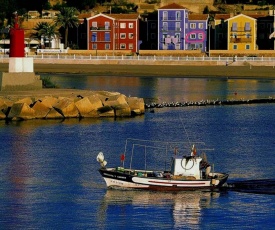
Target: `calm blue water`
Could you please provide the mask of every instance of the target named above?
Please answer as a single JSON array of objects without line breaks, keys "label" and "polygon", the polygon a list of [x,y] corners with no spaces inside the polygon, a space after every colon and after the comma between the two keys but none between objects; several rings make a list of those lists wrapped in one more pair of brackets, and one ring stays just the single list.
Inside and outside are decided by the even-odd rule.
[{"label": "calm blue water", "polygon": [[[158,193],[151,192],[106,190],[104,182],[97,170],[99,166],[95,159],[99,151],[103,151],[109,167],[120,165],[120,155],[124,150],[125,138],[138,138],[163,141],[186,141],[188,137],[192,141],[204,141],[209,148],[215,148],[207,153],[208,161],[213,162],[215,171],[229,172],[231,180],[264,179],[274,179],[275,147],[275,121],[274,116],[275,104],[172,108],[155,109],[155,113],[147,113],[140,117],[120,119],[84,119],[79,121],[75,119],[47,121],[28,121],[6,123],[0,120],[0,184],[0,229],[274,229],[275,219],[275,195],[234,192],[230,191],[217,193],[202,192]],[[206,96],[213,97],[246,96],[250,98],[269,96],[274,96],[274,81],[250,82],[246,79],[241,87],[241,80],[213,82],[219,87],[210,86],[212,80],[200,79],[198,83],[192,79],[153,79],[147,78],[142,80],[155,81],[156,88],[152,87],[152,92],[147,88],[149,84],[138,79],[129,80],[127,84],[116,77],[112,77],[113,90],[136,96],[146,95],[147,98],[157,98],[158,93],[167,101],[187,99],[211,99]],[[106,78],[86,77],[85,83],[79,78],[76,87],[103,90],[110,90],[110,82],[101,83],[101,87],[96,86],[94,82],[100,82]],[[153,159],[163,161],[163,156],[152,153]],[[68,86],[64,76],[60,76],[56,79]],[[198,85],[209,84],[203,91]],[[176,80],[175,91],[170,87]],[[162,81],[166,82],[168,86],[160,86]],[[132,85],[132,91],[126,85]],[[180,83],[184,90],[180,91]],[[191,91],[191,86],[197,86]]]}]

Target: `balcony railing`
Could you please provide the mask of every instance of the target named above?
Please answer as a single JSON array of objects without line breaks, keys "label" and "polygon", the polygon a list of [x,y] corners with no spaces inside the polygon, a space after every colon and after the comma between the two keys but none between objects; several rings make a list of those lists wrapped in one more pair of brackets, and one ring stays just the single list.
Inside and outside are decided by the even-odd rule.
[{"label": "balcony railing", "polygon": [[161,30],[164,32],[173,31],[177,32],[181,32],[183,30],[181,28],[177,27],[163,27]]},{"label": "balcony railing", "polygon": [[239,27],[231,27],[231,32],[250,32],[251,30],[251,28]]},{"label": "balcony railing", "polygon": [[105,31],[108,30],[106,31],[111,30],[111,27],[109,26],[102,26],[96,27],[92,26],[91,28],[90,26],[90,31],[99,31],[97,30]]},{"label": "balcony railing", "polygon": [[161,17],[161,20],[164,21],[181,21],[182,19],[182,17],[168,16],[170,17]]},{"label": "balcony railing", "polygon": [[252,38],[230,38],[230,42],[233,43],[248,43],[252,42]]}]

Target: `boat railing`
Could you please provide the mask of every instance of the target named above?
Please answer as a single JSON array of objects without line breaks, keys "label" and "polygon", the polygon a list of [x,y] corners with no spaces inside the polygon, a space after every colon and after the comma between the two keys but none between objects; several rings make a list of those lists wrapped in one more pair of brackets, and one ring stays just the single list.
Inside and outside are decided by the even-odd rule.
[{"label": "boat railing", "polygon": [[[122,163],[123,169],[125,166],[125,159],[126,155],[130,152],[129,169],[132,170],[133,161],[134,161],[135,150],[139,147],[140,147],[145,150],[144,151],[144,171],[147,171],[147,160],[148,150],[151,149],[156,150],[160,150],[160,153],[165,154],[164,161],[165,166],[164,169],[166,172],[168,165],[171,163],[170,158],[171,154],[169,154],[169,150],[170,151],[174,153],[174,155],[180,154],[183,156],[184,151],[185,155],[191,153],[191,149],[190,142],[188,141],[153,141],[149,140],[139,139],[127,138],[129,139],[126,139],[125,147],[123,155],[124,155]],[[194,143],[197,147],[198,145],[197,150],[202,151],[200,152],[213,150],[214,149],[205,148],[205,143],[203,142],[192,142],[192,146]],[[180,150],[178,149],[183,149],[182,153],[178,151]],[[141,160],[140,157],[139,160]],[[156,171],[158,171],[157,168]]]}]

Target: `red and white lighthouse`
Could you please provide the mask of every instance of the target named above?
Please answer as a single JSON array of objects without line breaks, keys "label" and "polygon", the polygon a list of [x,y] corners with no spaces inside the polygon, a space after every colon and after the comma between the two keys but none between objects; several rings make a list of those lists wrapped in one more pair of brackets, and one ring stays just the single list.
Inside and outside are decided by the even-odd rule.
[{"label": "red and white lighthouse", "polygon": [[10,52],[9,57],[25,57],[25,51],[24,34],[24,30],[19,28],[18,20],[18,16],[16,12],[15,11],[14,27],[10,29]]}]

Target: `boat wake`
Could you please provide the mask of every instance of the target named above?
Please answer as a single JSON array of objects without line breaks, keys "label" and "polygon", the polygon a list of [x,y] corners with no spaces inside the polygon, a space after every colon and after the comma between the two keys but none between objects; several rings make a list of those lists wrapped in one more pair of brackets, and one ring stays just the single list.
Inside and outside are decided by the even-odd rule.
[{"label": "boat wake", "polygon": [[229,190],[233,191],[249,193],[266,194],[275,195],[275,179],[261,179],[257,180],[253,180],[237,181],[228,182],[227,186],[225,187]]}]

